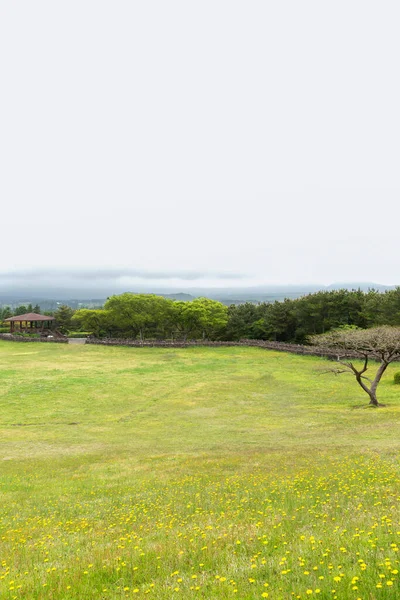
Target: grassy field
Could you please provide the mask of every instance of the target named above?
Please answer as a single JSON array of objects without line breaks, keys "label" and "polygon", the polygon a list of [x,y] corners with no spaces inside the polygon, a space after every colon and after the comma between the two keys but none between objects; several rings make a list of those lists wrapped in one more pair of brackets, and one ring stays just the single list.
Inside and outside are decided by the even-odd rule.
[{"label": "grassy field", "polygon": [[115,599],[120,598],[189,599],[356,599],[399,598],[400,490],[400,388],[392,383],[394,367],[390,369],[381,386],[380,400],[388,405],[382,409],[363,408],[368,400],[350,377],[322,374],[328,363],[322,359],[289,355],[252,348],[142,349],[0,342],[0,542],[0,597],[7,599]]}]

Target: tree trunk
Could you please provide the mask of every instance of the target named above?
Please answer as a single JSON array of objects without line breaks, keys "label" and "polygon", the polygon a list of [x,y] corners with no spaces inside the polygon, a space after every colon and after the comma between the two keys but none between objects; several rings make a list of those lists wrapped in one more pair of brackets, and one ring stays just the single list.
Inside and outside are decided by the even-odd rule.
[{"label": "tree trunk", "polygon": [[355,374],[356,379],[358,383],[362,388],[369,396],[370,400],[369,404],[372,406],[378,407],[379,403],[377,399],[377,388],[385,371],[387,368],[389,363],[387,363],[384,359],[381,363],[377,371],[376,375],[374,379],[371,383],[369,388],[364,382],[363,379],[364,379],[363,374],[367,369],[368,362],[368,358],[366,355],[364,366],[362,370],[357,370],[352,363],[347,363],[347,367]]},{"label": "tree trunk", "polygon": [[376,392],[371,390],[370,391],[369,393],[370,399],[369,405],[378,407],[379,405],[377,398]]},{"label": "tree trunk", "polygon": [[380,406],[379,405],[376,392],[378,385],[379,384],[384,373],[388,366],[387,362],[383,361],[380,366],[374,379],[371,385],[369,393],[370,397],[370,405],[376,406]]}]

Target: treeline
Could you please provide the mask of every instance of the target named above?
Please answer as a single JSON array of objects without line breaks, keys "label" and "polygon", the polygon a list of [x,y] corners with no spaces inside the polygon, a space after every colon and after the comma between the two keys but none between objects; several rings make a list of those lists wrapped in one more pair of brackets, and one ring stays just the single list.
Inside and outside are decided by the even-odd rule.
[{"label": "treeline", "polygon": [[[36,304],[35,306],[29,304],[27,305],[20,305],[13,309],[9,306],[0,307],[0,320],[2,321],[7,318],[23,314],[31,313],[40,314],[41,312],[40,306]],[[49,314],[48,312],[44,314]]]},{"label": "treeline", "polygon": [[366,292],[355,290],[322,291],[296,299],[257,304],[247,303],[227,307],[216,301],[200,298],[190,302],[178,302],[156,296],[124,294],[110,298],[102,310],[78,310],[73,317],[75,324],[99,337],[128,337],[144,339],[201,339],[236,341],[243,338],[301,343],[306,343],[309,335],[320,334],[341,326],[354,326],[365,328],[384,324],[400,326],[400,286],[394,290],[383,293],[373,290]]},{"label": "treeline", "polygon": [[5,323],[5,319],[14,316],[22,315],[30,313],[47,315],[48,316],[54,316],[56,320],[55,325],[58,330],[62,333],[68,333],[73,327],[72,318],[75,312],[72,308],[66,305],[60,305],[56,311],[42,311],[39,305],[26,304],[28,305],[19,305],[13,309],[9,306],[0,307],[0,333],[9,332],[9,327],[8,323]]},{"label": "treeline", "polygon": [[[127,293],[109,298],[102,309],[81,309],[75,311],[67,306],[61,306],[53,313],[62,332],[79,331],[92,334],[97,337],[145,339],[201,339],[235,341],[243,338],[287,342],[306,343],[308,336],[326,332],[337,327],[352,326],[363,328],[387,324],[400,326],[400,287],[383,293],[373,290],[367,292],[342,290],[317,292],[298,299],[257,304],[247,303],[227,307],[221,303],[207,298],[198,298],[192,301],[177,301],[150,294],[137,294]],[[40,307],[22,307],[15,308],[14,315],[26,312],[40,312]],[[2,319],[12,316],[3,308]]]},{"label": "treeline", "polygon": [[97,337],[105,337],[151,339],[209,339],[213,340],[224,339],[225,332],[228,321],[228,307],[216,301],[205,298],[198,298],[190,302],[176,301],[152,294],[138,294],[127,293],[110,297],[106,302],[103,309],[81,309],[75,312],[72,318],[73,325],[85,331],[91,332]]},{"label": "treeline", "polygon": [[360,290],[353,290],[321,291],[293,300],[287,299],[281,302],[277,301],[269,304],[265,303],[258,305],[248,303],[229,307],[229,318],[226,330],[226,340],[237,340],[241,338],[261,339],[287,342],[306,343],[308,336],[323,333],[335,328],[346,326],[354,326],[362,328],[367,328],[380,325],[400,325],[400,286],[395,289],[381,293],[375,290],[364,292]]}]

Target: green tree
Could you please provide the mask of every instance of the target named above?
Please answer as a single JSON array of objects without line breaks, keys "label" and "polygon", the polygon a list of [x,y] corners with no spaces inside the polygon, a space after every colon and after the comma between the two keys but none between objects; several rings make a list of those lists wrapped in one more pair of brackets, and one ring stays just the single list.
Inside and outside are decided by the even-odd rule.
[{"label": "green tree", "polygon": [[382,300],[382,319],[385,324],[394,325],[400,325],[400,287],[396,287],[396,289],[387,291],[383,294],[381,294]]},{"label": "green tree", "polygon": [[28,312],[27,307],[26,305],[19,305],[21,306],[17,306],[14,310],[14,316],[22,315],[27,313]]},{"label": "green tree", "polygon": [[80,309],[75,312],[71,321],[73,327],[83,331],[90,332],[97,338],[101,337],[109,332],[110,328],[110,316],[109,311],[102,309]]},{"label": "green tree", "polygon": [[62,334],[67,334],[72,327],[72,319],[74,312],[72,308],[66,305],[61,305],[54,314],[56,321],[56,325]]},{"label": "green tree", "polygon": [[247,302],[240,305],[232,305],[228,307],[228,320],[226,328],[226,338],[229,340],[238,340],[253,337],[255,333],[254,328],[254,324],[258,319],[258,307],[252,303]]},{"label": "green tree", "polygon": [[255,323],[255,330],[261,339],[270,339],[276,341],[289,341],[294,340],[297,323],[294,308],[294,301],[287,299],[282,302],[277,301],[266,306],[263,317]]},{"label": "green tree", "polygon": [[13,316],[12,310],[11,310],[10,306],[5,306],[0,309],[0,320],[2,321],[12,316]]},{"label": "green tree", "polygon": [[199,298],[188,302],[174,302],[176,332],[185,340],[189,337],[198,339],[199,337],[211,339],[216,339],[221,337],[225,331],[228,320],[228,307],[217,301],[206,298]]},{"label": "green tree", "polygon": [[385,317],[383,313],[384,294],[380,293],[378,290],[372,289],[363,295],[363,300],[361,312],[362,325],[359,325],[366,328],[385,324]]},{"label": "green tree", "polygon": [[202,329],[202,334],[203,338],[212,339],[217,339],[224,336],[228,319],[228,307],[220,302],[206,298],[199,298],[191,302],[202,307],[203,313],[200,322]]},{"label": "green tree", "polygon": [[137,336],[143,341],[148,333],[156,333],[158,329],[162,328],[162,324],[169,319],[171,300],[152,294],[141,294],[125,293],[120,295],[110,297],[105,304],[105,308],[109,313],[111,326],[117,331],[124,335]]}]

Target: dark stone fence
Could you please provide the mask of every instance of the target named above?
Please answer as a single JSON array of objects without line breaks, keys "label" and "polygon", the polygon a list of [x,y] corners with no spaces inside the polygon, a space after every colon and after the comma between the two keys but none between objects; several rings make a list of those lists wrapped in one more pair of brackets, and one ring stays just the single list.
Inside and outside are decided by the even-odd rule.
[{"label": "dark stone fence", "polygon": [[0,340],[12,341],[19,342],[35,342],[58,343],[68,343],[68,338],[48,338],[42,337],[44,338],[27,337],[9,334],[0,334]]},{"label": "dark stone fence", "polygon": [[[210,347],[255,347],[263,349],[272,350],[300,355],[304,355],[324,357],[334,360],[338,360],[338,355],[334,350],[330,351],[323,351],[315,347],[289,343],[258,340],[222,341],[187,341],[179,340],[175,341],[165,340],[147,340],[143,341],[131,339],[119,339],[109,338],[99,339],[90,337],[86,339],[86,344],[108,346],[132,347],[137,348],[149,348],[153,347],[164,348]],[[24,342],[68,343],[68,338],[38,338],[18,336],[7,334],[0,334],[0,340]],[[356,353],[346,353],[346,358],[360,358]]]},{"label": "dark stone fence", "polygon": [[110,346],[117,346],[141,348],[157,347],[162,348],[210,347],[258,347],[258,348],[292,353],[302,355],[307,355],[325,357],[337,360],[337,355],[334,351],[330,352],[324,351],[314,347],[288,343],[258,340],[220,341],[188,341],[150,340],[144,341],[129,339],[117,339],[107,338],[103,339],[91,338],[86,338],[86,344]]}]

